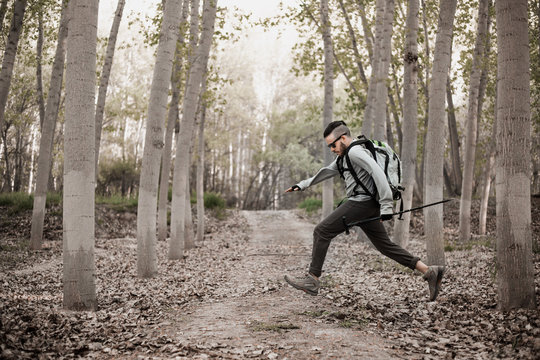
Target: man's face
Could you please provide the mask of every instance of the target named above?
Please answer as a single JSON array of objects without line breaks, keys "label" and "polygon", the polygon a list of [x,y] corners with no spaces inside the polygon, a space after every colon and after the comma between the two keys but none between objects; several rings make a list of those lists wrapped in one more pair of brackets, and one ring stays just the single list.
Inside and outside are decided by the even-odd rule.
[{"label": "man's face", "polygon": [[345,133],[340,136],[336,137],[332,134],[329,135],[329,136],[325,138],[325,140],[328,146],[332,152],[340,156],[344,154],[347,147],[344,143],[343,139],[344,141]]}]

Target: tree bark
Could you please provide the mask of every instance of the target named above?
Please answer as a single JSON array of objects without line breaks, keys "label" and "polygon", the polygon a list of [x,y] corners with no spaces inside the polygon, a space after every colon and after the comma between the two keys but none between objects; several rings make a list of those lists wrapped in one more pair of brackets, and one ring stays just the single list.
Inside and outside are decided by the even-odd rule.
[{"label": "tree bark", "polygon": [[64,233],[63,260],[64,307],[71,310],[97,310],[97,304],[95,282],[94,240],[95,228],[94,202],[95,184],[94,145],[95,82],[98,9],[99,0],[70,0],[71,17],[67,41],[66,78],[66,101],[64,155],[63,229]]},{"label": "tree bark", "polygon": [[96,148],[95,159],[96,175],[97,174],[102,128],[106,98],[115,49],[117,37],[125,3],[126,0],[118,0],[117,6],[108,41],[103,68],[101,73],[95,117],[95,150]]},{"label": "tree bark", "polygon": [[497,93],[497,158],[496,162],[497,258],[498,304],[500,310],[505,311],[515,308],[536,308],[534,270],[532,255],[531,206],[530,190],[531,136],[529,54],[527,0],[497,0],[496,5],[496,13],[498,52],[497,56],[498,70]]},{"label": "tree bark", "polygon": [[[412,203],[415,178],[417,147],[418,99],[418,45],[417,36],[419,25],[418,17],[419,11],[419,4],[418,0],[409,0],[407,13],[405,46],[404,65],[403,97],[404,101],[403,136],[408,140],[403,142],[403,147],[401,153],[401,158],[403,171],[402,184],[405,189],[402,193],[403,205],[405,209],[411,208]],[[394,241],[403,247],[407,246],[409,239],[410,213],[405,213],[403,216],[403,221],[394,221]]]},{"label": "tree bark", "polygon": [[14,5],[14,11],[5,49],[3,56],[2,67],[0,71],[0,132],[4,126],[4,117],[13,71],[14,64],[20,36],[23,26],[23,20],[27,4],[27,0],[15,0]]},{"label": "tree bark", "polygon": [[341,10],[342,10],[344,19],[345,19],[350,38],[351,38],[351,43],[355,58],[355,60],[360,78],[362,82],[367,88],[368,82],[365,74],[364,69],[362,62],[361,57],[358,50],[358,46],[355,33],[351,23],[349,17],[347,10],[344,4],[343,0],[338,0]]},{"label": "tree bark", "polygon": [[[428,124],[425,148],[425,162],[424,199],[426,203],[441,201],[443,197],[443,168],[445,143],[444,128],[445,106],[445,90],[450,63],[452,31],[456,7],[456,0],[441,0],[438,29],[435,46],[432,76],[430,84],[430,95],[428,107],[429,111]],[[427,260],[429,264],[445,265],[443,226],[443,206],[432,206],[424,209],[425,228],[425,234],[427,242]]]},{"label": "tree bark", "polygon": [[446,86],[446,94],[448,109],[448,113],[447,118],[448,122],[450,146],[451,153],[452,167],[451,175],[452,179],[452,187],[448,190],[450,190],[452,194],[457,194],[456,188],[458,184],[462,184],[462,177],[460,155],[459,147],[460,149],[459,137],[456,118],[452,92],[451,87],[450,79],[448,78]]},{"label": "tree bark", "polygon": [[214,30],[217,2],[216,0],[205,0],[204,3],[202,31],[201,41],[196,51],[195,60],[189,71],[189,79],[187,84],[183,103],[184,105],[182,124],[182,130],[178,139],[177,146],[177,153],[174,164],[172,209],[171,220],[171,236],[169,250],[169,259],[178,259],[182,258],[185,244],[185,211],[186,195],[187,172],[189,165],[188,156],[196,115],[201,83],[208,61]]},{"label": "tree bark", "polygon": [[52,71],[43,126],[42,125],[38,162],[36,180],[36,187],[34,197],[31,231],[30,248],[34,250],[40,249],[42,245],[44,216],[46,211],[46,197],[50,172],[51,168],[54,137],[57,121],[63,81],[66,46],[66,40],[68,33],[68,26],[69,18],[67,1],[63,0],[62,9],[58,34],[57,46]]},{"label": "tree bark", "polygon": [[489,0],[479,0],[479,4],[477,30],[477,36],[473,56],[472,70],[471,70],[468,101],[467,124],[463,179],[461,189],[459,232],[459,241],[464,242],[470,240],[471,234],[471,207],[473,183],[476,153],[477,131],[477,123],[480,83],[482,71],[482,63],[485,51],[488,11]]},{"label": "tree bark", "polygon": [[[334,58],[332,50],[333,48],[331,34],[331,25],[329,18],[328,0],[321,0],[320,4],[321,22],[321,28],[324,51],[324,95],[323,118],[323,129],[332,121],[333,115],[334,89],[333,81],[334,76],[333,71]],[[322,218],[326,218],[333,210],[333,179],[327,179],[323,184],[323,195]],[[325,166],[329,165],[333,159],[332,155],[324,141],[322,146],[324,157],[324,162]]]},{"label": "tree bark", "polygon": [[137,264],[138,276],[145,278],[153,277],[157,272],[156,235],[156,220],[158,180],[161,156],[164,145],[164,133],[163,128],[166,111],[168,92],[173,62],[179,31],[181,0],[168,0],[165,5],[158,46],[150,95],[144,149],[140,179],[137,224]]},{"label": "tree bark", "polygon": [[172,94],[168,112],[167,127],[165,135],[165,145],[163,151],[160,178],[158,205],[158,240],[162,241],[166,240],[168,227],[167,225],[168,215],[168,196],[170,173],[171,172],[172,144],[173,134],[175,130],[175,126],[179,119],[179,104],[182,82],[182,71],[183,67],[182,54],[181,50],[185,41],[183,34],[185,23],[186,23],[189,9],[189,0],[183,0],[181,20],[180,23],[180,32],[176,50],[174,67],[171,79]]},{"label": "tree bark", "polygon": [[[483,176],[483,186],[480,209],[479,218],[479,235],[486,235],[487,225],[487,213],[492,179],[494,175],[494,169],[496,153],[497,120],[497,110],[496,110],[493,122],[492,129],[492,134],[489,143],[488,158],[485,165]],[[495,100],[495,104],[498,102]],[[496,105],[495,109],[497,109]]]},{"label": "tree bark", "polygon": [[39,111],[40,127],[42,128],[45,115],[45,107],[43,91],[42,70],[43,39],[43,11],[41,7],[38,11],[38,36],[36,44],[36,92]]}]

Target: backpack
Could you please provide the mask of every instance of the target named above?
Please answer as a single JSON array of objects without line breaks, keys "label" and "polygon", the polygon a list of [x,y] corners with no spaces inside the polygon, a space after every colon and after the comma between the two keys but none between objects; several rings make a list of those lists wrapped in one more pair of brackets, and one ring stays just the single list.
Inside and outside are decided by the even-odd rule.
[{"label": "backpack", "polygon": [[[353,167],[350,159],[348,155],[349,150],[354,146],[364,146],[371,154],[373,158],[385,174],[393,195],[394,200],[401,200],[401,193],[404,189],[401,185],[402,177],[402,169],[401,162],[398,156],[389,145],[381,141],[368,139],[362,135],[350,144],[344,155],[338,157],[337,161],[338,171],[343,179],[345,171],[350,171],[357,184],[354,190],[354,195],[361,193],[355,190],[359,185],[365,193],[376,199],[377,188],[374,193],[370,192],[368,188],[360,181]],[[343,159],[347,164],[347,170],[343,166]]]}]

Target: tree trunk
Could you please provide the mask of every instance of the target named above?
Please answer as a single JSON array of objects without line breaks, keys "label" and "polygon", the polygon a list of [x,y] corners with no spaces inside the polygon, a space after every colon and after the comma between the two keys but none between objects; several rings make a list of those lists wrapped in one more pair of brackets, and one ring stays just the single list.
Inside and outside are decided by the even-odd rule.
[{"label": "tree trunk", "polygon": [[205,0],[204,3],[202,31],[201,41],[196,51],[196,59],[190,69],[188,82],[185,90],[183,115],[182,122],[182,130],[178,139],[177,146],[177,151],[174,165],[173,184],[173,192],[171,222],[171,236],[169,250],[169,259],[180,259],[183,255],[185,240],[185,211],[186,195],[187,172],[189,165],[189,156],[188,156],[196,115],[201,82],[207,65],[213,36],[216,14],[217,0]]},{"label": "tree trunk", "polygon": [[488,158],[485,165],[483,176],[483,189],[482,193],[479,217],[479,235],[486,235],[487,225],[487,214],[492,178],[494,175],[494,169],[496,153],[497,120],[497,113],[496,108],[497,101],[495,98],[495,114],[492,127],[492,131],[491,138],[489,142]]},{"label": "tree trunk", "polygon": [[456,118],[450,79],[447,79],[446,94],[448,109],[447,116],[449,132],[450,149],[451,153],[452,167],[451,175],[452,181],[452,187],[449,189],[453,195],[458,194],[459,196],[457,185],[462,183],[462,177],[460,155],[459,147],[460,147],[459,137]]},{"label": "tree trunk", "polygon": [[15,0],[12,20],[10,30],[8,36],[6,45],[3,56],[2,67],[0,73],[0,132],[4,126],[4,117],[13,70],[16,55],[20,36],[23,26],[23,20],[27,4],[27,0]]},{"label": "tree trunk", "polygon": [[370,138],[373,136],[374,118],[374,110],[377,93],[377,76],[381,58],[381,39],[383,35],[385,16],[386,0],[376,0],[376,16],[375,37],[373,53],[371,64],[371,73],[366,102],[366,106],[364,110],[364,118],[361,131],[366,137]]},{"label": "tree trunk", "polygon": [[137,224],[137,264],[138,276],[145,278],[153,277],[157,272],[156,233],[157,194],[160,163],[162,153],[164,134],[163,128],[166,111],[169,86],[174,56],[178,37],[181,7],[181,0],[168,0],[165,5],[158,46],[149,101],[145,141],[140,179]]},{"label": "tree trunk", "polygon": [[165,145],[163,151],[160,178],[158,205],[158,240],[164,241],[167,237],[168,203],[168,196],[170,173],[171,172],[172,144],[173,134],[175,130],[175,126],[179,119],[179,104],[182,81],[182,58],[181,47],[184,42],[183,29],[186,22],[188,14],[189,0],[183,0],[179,37],[175,57],[175,62],[173,72],[171,78],[171,84],[172,92],[167,121],[167,127],[165,135]]},{"label": "tree trunk", "polygon": [[354,54],[354,56],[361,82],[367,87],[368,86],[368,82],[365,74],[364,69],[362,62],[361,57],[358,50],[358,46],[355,33],[351,23],[349,17],[347,10],[344,4],[343,0],[338,0],[341,10],[342,10],[344,19],[345,19],[350,38],[351,38],[351,43]]},{"label": "tree trunk", "polygon": [[95,87],[98,8],[99,0],[70,0],[71,17],[67,42],[66,79],[66,96],[64,158],[63,227],[64,231],[63,260],[64,307],[71,310],[97,310],[97,304],[95,283],[94,234],[95,215],[94,202],[95,190],[94,139]]},{"label": "tree trunk", "polygon": [[52,71],[44,120],[42,128],[39,152],[33,208],[30,245],[31,249],[36,250],[40,249],[42,242],[44,217],[46,210],[46,197],[52,161],[52,155],[55,129],[57,120],[62,89],[64,71],[66,39],[68,34],[68,26],[69,18],[67,0],[63,0],[62,9],[58,34],[57,46]]},{"label": "tree trunk", "polygon": [[[424,202],[431,203],[443,200],[443,168],[445,143],[444,128],[445,106],[445,94],[447,78],[450,65],[451,43],[456,4],[456,0],[441,0],[438,29],[435,46],[432,76],[430,86],[429,110],[428,124],[425,148],[425,159]],[[427,259],[429,264],[445,265],[443,226],[443,206],[432,206],[424,209],[425,233],[427,244]]]},{"label": "tree trunk", "polygon": [[386,125],[388,89],[387,84],[389,70],[389,66],[391,59],[391,43],[395,4],[394,0],[386,0],[384,20],[382,36],[380,40],[380,59],[375,78],[376,94],[374,101],[373,114],[373,137],[376,139],[386,139]]},{"label": "tree trunk", "polygon": [[42,70],[43,39],[43,10],[40,8],[38,11],[38,36],[36,44],[36,92],[39,111],[40,128],[42,128],[45,115],[45,108],[43,91]]},{"label": "tree trunk", "polygon": [[497,151],[496,170],[497,222],[497,268],[499,309],[504,312],[514,308],[536,308],[534,276],[534,269],[532,256],[531,205],[530,191],[531,135],[529,55],[527,0],[497,0],[496,4],[498,53],[497,57],[498,69],[497,94]]},{"label": "tree trunk", "polygon": [[99,86],[95,117],[95,125],[96,129],[95,134],[95,160],[96,174],[98,167],[98,162],[100,150],[100,144],[105,106],[108,85],[110,76],[117,37],[125,3],[126,0],[118,0],[117,7],[111,28],[106,50],[105,59],[101,75]]},{"label": "tree trunk", "polygon": [[[198,138],[198,154],[196,187],[197,201],[197,224],[196,241],[201,243],[204,239],[205,227],[204,189],[204,175],[205,153],[204,130],[206,114],[206,101],[202,100],[202,108],[200,118]],[[204,83],[203,86],[205,86],[207,80],[205,75]]]},{"label": "tree trunk", "polygon": [[372,32],[367,19],[366,14],[365,7],[362,0],[356,0],[358,7],[362,25],[364,36],[364,41],[366,42],[366,46],[370,60],[371,64],[373,64],[373,43],[374,41]]},{"label": "tree trunk", "polygon": [[[331,34],[331,25],[329,18],[328,0],[321,0],[320,4],[321,22],[321,27],[324,51],[324,96],[323,119],[323,129],[332,121],[333,115],[334,89],[333,81],[334,81],[333,67],[334,62],[333,49]],[[333,179],[327,179],[323,184],[323,195],[322,218],[326,218],[333,210]],[[324,142],[322,146],[324,157],[324,162],[325,166],[329,165],[333,160],[333,156]]]},{"label": "tree trunk", "polygon": [[473,60],[470,78],[468,101],[467,124],[463,179],[461,189],[459,232],[459,241],[464,242],[470,240],[471,234],[471,207],[473,183],[476,153],[477,131],[477,121],[480,83],[482,71],[482,63],[485,51],[487,24],[488,10],[489,0],[479,0],[477,35],[473,56]]},{"label": "tree trunk", "polygon": [[[403,134],[404,138],[409,140],[403,142],[403,147],[401,153],[402,168],[403,168],[402,184],[405,189],[402,193],[403,205],[405,209],[411,208],[415,178],[417,147],[418,85],[418,45],[417,36],[419,24],[418,22],[419,6],[418,0],[409,0],[407,13],[405,46],[404,67],[403,95],[404,103]],[[394,241],[403,247],[407,246],[409,239],[410,213],[405,213],[403,216],[403,221],[394,221]]]}]

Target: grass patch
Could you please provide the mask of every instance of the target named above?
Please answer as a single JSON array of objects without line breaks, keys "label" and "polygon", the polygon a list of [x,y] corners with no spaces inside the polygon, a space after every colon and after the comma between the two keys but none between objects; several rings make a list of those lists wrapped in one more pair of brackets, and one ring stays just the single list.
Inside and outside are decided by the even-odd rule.
[{"label": "grass patch", "polygon": [[300,329],[300,327],[291,323],[273,323],[255,322],[252,326],[253,331],[257,331],[260,332],[264,331],[269,332],[279,332],[297,329]]},{"label": "grass patch", "polygon": [[298,205],[299,208],[304,209],[309,214],[310,214],[322,208],[322,201],[321,199],[313,198],[307,198]]},{"label": "grass patch", "polygon": [[11,216],[25,211],[33,209],[33,202],[34,200],[33,195],[21,192],[13,192],[9,193],[4,193],[0,194],[0,206],[8,207],[8,212]]},{"label": "grass patch", "polygon": [[484,237],[477,240],[472,240],[468,242],[464,243],[457,243],[445,242],[444,250],[445,252],[460,251],[470,251],[477,247],[481,247],[494,248],[494,240],[490,237]]},{"label": "grass patch", "polygon": [[95,199],[96,205],[100,204],[101,205],[105,205],[109,207],[114,210],[121,212],[136,212],[138,204],[138,198],[134,197],[135,198],[128,198],[117,195],[109,196],[109,197],[97,195]]}]

